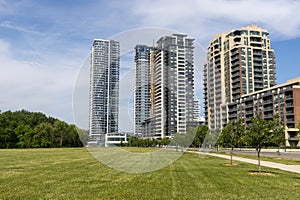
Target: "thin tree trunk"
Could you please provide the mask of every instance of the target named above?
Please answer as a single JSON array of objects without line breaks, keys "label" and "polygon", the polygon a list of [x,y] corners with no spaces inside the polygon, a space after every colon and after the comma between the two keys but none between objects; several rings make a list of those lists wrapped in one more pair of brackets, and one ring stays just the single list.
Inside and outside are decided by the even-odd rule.
[{"label": "thin tree trunk", "polygon": [[261,150],[262,149],[258,148],[258,169],[259,173],[261,173],[261,169],[260,160],[260,154]]},{"label": "thin tree trunk", "polygon": [[230,165],[234,164],[232,162],[233,146],[232,145],[231,149],[230,158]]},{"label": "thin tree trunk", "polygon": [[63,139],[63,137],[61,135],[60,142],[60,147],[62,147]]}]

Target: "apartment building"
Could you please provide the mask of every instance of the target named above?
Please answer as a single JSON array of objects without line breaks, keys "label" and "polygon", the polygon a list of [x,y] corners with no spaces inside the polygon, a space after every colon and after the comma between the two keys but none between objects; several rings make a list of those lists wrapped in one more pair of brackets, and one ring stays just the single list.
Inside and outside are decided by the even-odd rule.
[{"label": "apartment building", "polygon": [[187,35],[181,34],[172,34],[174,35],[161,37],[158,41],[154,53],[154,109],[155,133],[157,138],[169,137],[177,133],[186,133],[188,128],[194,120],[194,60],[193,53],[194,45],[193,43],[194,39],[188,38]]},{"label": "apartment building", "polygon": [[146,119],[150,118],[151,110],[151,69],[150,71],[151,63],[151,52],[153,51],[151,47],[144,45],[136,45],[135,50],[135,80],[134,103],[134,134],[142,134],[143,123]]},{"label": "apartment building", "polygon": [[95,39],[93,42],[91,56],[90,81],[90,91],[89,114],[89,134],[94,142],[101,146],[106,146],[106,138],[108,134],[118,133],[118,123],[119,101],[119,78],[120,56],[120,49],[119,42],[112,40],[99,39]]},{"label": "apartment building", "polygon": [[204,96],[205,118],[206,123],[211,130],[221,129],[227,124],[228,118],[227,114],[228,112],[227,104],[232,102],[239,98],[243,95],[271,87],[276,85],[275,60],[274,51],[271,47],[268,31],[255,25],[251,25],[243,28],[234,30],[220,34],[216,34],[211,41],[207,51],[207,60],[204,66]]},{"label": "apartment building", "polygon": [[300,146],[299,140],[297,136],[298,132],[297,126],[300,119],[300,77],[295,79],[287,81],[287,83],[275,86],[265,89],[247,94],[243,95],[239,98],[228,104],[228,115],[229,121],[236,121],[240,118],[244,118],[247,125],[251,125],[251,118],[256,115],[260,115],[263,119],[268,120],[272,119],[274,115],[278,114],[282,121],[286,127],[285,133],[286,141],[286,146]]}]

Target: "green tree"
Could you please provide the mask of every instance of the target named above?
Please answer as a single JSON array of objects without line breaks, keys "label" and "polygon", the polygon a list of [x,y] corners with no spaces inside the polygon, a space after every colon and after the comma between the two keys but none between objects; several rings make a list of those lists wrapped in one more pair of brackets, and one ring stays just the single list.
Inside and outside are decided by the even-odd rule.
[{"label": "green tree", "polygon": [[60,147],[63,147],[63,142],[66,141],[68,135],[68,131],[69,125],[66,123],[59,120],[55,120],[53,127],[55,129],[53,130],[57,141],[54,143],[58,143],[59,148]]},{"label": "green tree", "polygon": [[165,137],[161,139],[160,142],[161,145],[164,146],[168,145],[170,143],[170,139],[166,137]]},{"label": "green tree", "polygon": [[212,130],[208,131],[208,133],[205,138],[202,144],[202,148],[212,148],[217,144],[219,136],[220,136],[221,132],[219,129],[215,129],[217,130]]},{"label": "green tree", "polygon": [[246,137],[249,144],[255,147],[257,152],[258,162],[258,171],[261,172],[261,167],[260,163],[261,157],[261,151],[262,147],[266,147],[272,141],[272,137],[270,133],[270,126],[268,122],[264,120],[258,115],[251,119],[252,125],[248,127],[248,129],[246,132]]},{"label": "green tree", "polygon": [[278,149],[278,155],[280,155],[280,146],[284,144],[285,146],[285,127],[283,123],[281,121],[280,117],[278,115],[274,115],[272,120],[270,121],[269,121],[271,136],[273,143],[275,143],[277,145]]},{"label": "green tree", "polygon": [[27,125],[21,124],[15,129],[15,133],[16,133],[19,140],[17,144],[18,147],[25,148],[30,148],[32,144],[31,143],[31,142],[34,132],[30,125]]},{"label": "green tree", "polygon": [[241,150],[242,145],[243,147],[244,141],[243,139],[245,134],[246,128],[244,122],[244,118],[239,118],[237,122],[235,123],[234,124],[234,128],[237,139],[237,148],[238,146]]},{"label": "green tree", "polygon": [[230,121],[222,130],[221,134],[219,138],[219,142],[222,146],[226,147],[230,147],[230,163],[232,166],[232,156],[234,147],[237,145],[238,138],[236,132],[235,132],[233,124]]},{"label": "green tree", "polygon": [[[86,146],[88,141],[90,140],[90,138],[87,130],[81,129],[78,128],[77,130],[78,134],[83,146]],[[122,146],[124,145],[122,141]]]},{"label": "green tree", "polygon": [[198,126],[200,127],[194,128],[196,129],[196,133],[192,143],[193,148],[194,147],[199,147],[200,149],[200,146],[203,142],[206,136],[209,131],[208,127],[204,125],[202,126]]},{"label": "green tree", "polygon": [[36,126],[34,130],[35,134],[33,138],[34,147],[54,147],[55,142],[53,141],[54,139],[54,129],[51,125],[51,124],[47,122],[43,122]]}]

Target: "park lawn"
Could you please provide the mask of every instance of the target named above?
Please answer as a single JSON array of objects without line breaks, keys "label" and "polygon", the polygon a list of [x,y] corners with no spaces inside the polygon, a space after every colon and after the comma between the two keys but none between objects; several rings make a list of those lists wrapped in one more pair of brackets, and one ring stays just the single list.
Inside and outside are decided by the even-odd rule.
[{"label": "park lawn", "polygon": [[89,154],[85,148],[70,148],[66,149],[46,149],[0,150],[0,199],[300,199],[300,174],[291,173],[269,168],[262,169],[273,174],[276,176],[269,176],[251,175],[250,172],[257,169],[256,165],[241,163],[237,166],[225,166],[228,160],[212,157],[200,157],[196,154],[186,153],[179,159],[172,164],[160,170],[146,173],[136,174],[121,172],[110,168],[102,164]]},{"label": "park lawn", "polygon": [[[261,156],[261,160],[266,161],[278,163],[290,165],[300,165],[300,160],[295,160],[287,158],[283,158],[279,156],[275,157],[263,156]],[[243,154],[233,153],[233,157],[234,156],[245,158],[253,159],[257,160],[257,155],[249,155]],[[221,154],[230,155],[230,152],[213,152],[216,153]]]}]

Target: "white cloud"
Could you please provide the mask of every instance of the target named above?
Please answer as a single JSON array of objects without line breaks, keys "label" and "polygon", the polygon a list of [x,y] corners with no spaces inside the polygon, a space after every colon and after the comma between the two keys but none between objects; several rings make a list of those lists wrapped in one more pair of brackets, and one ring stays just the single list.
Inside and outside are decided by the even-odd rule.
[{"label": "white cloud", "polygon": [[76,71],[69,68],[62,67],[65,61],[60,60],[56,63],[58,67],[34,62],[30,62],[16,59],[13,53],[13,49],[7,42],[0,40],[0,67],[1,71],[0,76],[0,98],[1,104],[0,110],[4,111],[7,110],[16,110],[25,109],[44,112],[48,114],[59,118],[64,117],[67,121],[72,122],[71,104],[71,100],[73,84],[74,78],[75,80]]},{"label": "white cloud", "polygon": [[0,27],[2,27],[14,30],[23,32],[27,33],[36,34],[40,34],[39,32],[31,30],[27,28],[10,23],[12,22],[6,21],[2,21],[4,22],[0,22]]},{"label": "white cloud", "polygon": [[259,0],[239,0],[217,0],[213,1],[209,0],[193,1],[177,1],[167,0],[163,1],[155,0],[148,0],[144,1],[136,1],[136,3],[132,10],[133,14],[139,19],[141,20],[141,24],[148,26],[155,25],[155,26],[170,27],[180,30],[197,37],[201,42],[209,40],[212,38],[215,33],[226,31],[253,23],[256,23],[268,29],[275,38],[284,39],[296,37],[300,35],[300,2],[293,0],[267,0],[263,1]]}]

